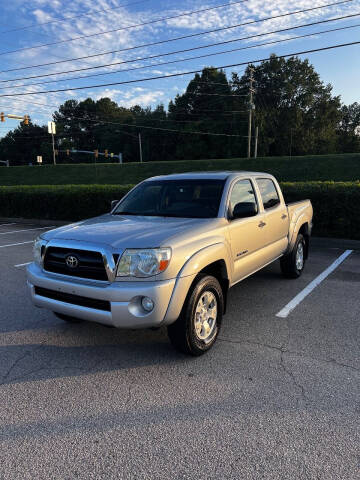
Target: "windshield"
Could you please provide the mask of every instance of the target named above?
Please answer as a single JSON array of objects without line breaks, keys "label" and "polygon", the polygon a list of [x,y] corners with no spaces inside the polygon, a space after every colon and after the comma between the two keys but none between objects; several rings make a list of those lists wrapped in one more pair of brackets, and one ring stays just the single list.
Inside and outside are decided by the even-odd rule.
[{"label": "windshield", "polygon": [[205,180],[164,180],[144,182],[134,189],[117,207],[113,214],[120,215],[158,216],[171,217],[194,218],[213,218],[217,217],[225,181],[223,180]]}]

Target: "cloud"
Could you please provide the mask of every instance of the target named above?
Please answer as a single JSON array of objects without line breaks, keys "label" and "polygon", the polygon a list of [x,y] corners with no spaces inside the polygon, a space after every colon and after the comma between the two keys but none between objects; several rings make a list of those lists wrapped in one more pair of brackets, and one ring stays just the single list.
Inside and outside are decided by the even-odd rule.
[{"label": "cloud", "polygon": [[[186,16],[145,26],[41,48],[27,50],[0,57],[0,69],[43,63],[83,56],[99,52],[129,48],[141,44],[223,27],[313,7],[313,0],[277,0],[271,3],[260,0],[250,0],[243,3],[198,14]],[[66,17],[76,17],[64,22],[50,23],[31,29],[21,31],[21,35],[16,34],[15,45],[3,45],[2,50],[11,50],[36,44],[57,42],[80,36],[145,22],[165,16],[213,6],[213,2],[205,4],[200,0],[179,2],[180,8],[169,8],[165,12],[155,7],[157,2],[145,2],[134,9],[127,7],[82,16],[85,12],[113,8],[120,4],[114,0],[98,0],[95,5],[94,0],[52,0],[32,0],[31,9],[20,0],[5,3],[3,9],[10,17],[16,9],[18,25],[28,25],[47,22]],[[331,17],[353,13],[355,2],[261,22],[197,37],[190,40],[131,50],[29,70],[1,74],[1,79],[6,79],[96,66],[103,63],[119,62],[143,56],[202,45],[215,41],[234,39]],[[92,91],[70,91],[1,99],[4,108],[20,110],[30,114],[35,120],[46,123],[55,107],[69,98],[79,99],[90,96],[97,98],[107,96],[127,107],[137,103],[145,106],[154,105],[159,101],[167,99],[165,91],[176,93],[169,79],[152,83],[153,89],[141,87],[137,85],[106,87]],[[133,72],[113,73],[121,66],[117,66],[39,79],[39,81],[55,79],[59,82],[42,85],[14,88],[13,92],[34,92],[43,90],[135,79],[148,75],[168,75],[198,68],[205,64],[222,65],[224,57],[219,56],[192,63],[190,69],[187,63],[155,69],[150,67]],[[273,35],[230,45],[228,49],[243,45],[287,38],[287,33]],[[110,71],[111,75],[71,81],[65,81],[68,76],[79,76]],[[178,91],[182,91],[190,76],[176,78]],[[123,68],[125,69],[149,63],[134,60]],[[241,59],[257,58],[256,49],[250,49],[248,58],[241,55]],[[330,0],[320,0],[315,5],[325,5]],[[177,56],[164,57],[169,60],[184,58]],[[208,48],[198,54],[215,51]],[[33,105],[32,101],[50,106]],[[310,40],[314,46],[315,39],[311,36]]]}]

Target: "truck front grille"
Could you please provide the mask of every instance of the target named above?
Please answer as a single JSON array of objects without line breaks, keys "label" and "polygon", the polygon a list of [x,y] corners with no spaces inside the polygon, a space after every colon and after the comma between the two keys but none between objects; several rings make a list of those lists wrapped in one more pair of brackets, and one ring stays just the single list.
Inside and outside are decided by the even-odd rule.
[{"label": "truck front grille", "polygon": [[35,286],[35,294],[43,297],[48,298],[66,303],[85,307],[110,312],[111,310],[111,306],[109,301],[95,299],[56,291]]},{"label": "truck front grille", "polygon": [[69,276],[96,280],[107,281],[108,279],[102,255],[100,252],[56,247],[48,247],[44,260],[44,270],[51,272]]}]

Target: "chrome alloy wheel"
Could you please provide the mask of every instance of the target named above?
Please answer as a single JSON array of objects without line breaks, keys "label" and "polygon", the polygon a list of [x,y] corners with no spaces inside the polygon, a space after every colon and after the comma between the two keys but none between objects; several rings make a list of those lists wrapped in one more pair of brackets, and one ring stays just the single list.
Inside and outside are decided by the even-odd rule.
[{"label": "chrome alloy wheel", "polygon": [[214,294],[209,291],[205,291],[201,296],[199,300],[196,308],[194,321],[195,327],[195,331],[197,338],[205,343],[209,343],[211,341],[217,330],[217,300]]},{"label": "chrome alloy wheel", "polygon": [[302,242],[301,241],[298,245],[296,253],[296,266],[297,270],[301,271],[303,269],[304,263],[304,246]]}]

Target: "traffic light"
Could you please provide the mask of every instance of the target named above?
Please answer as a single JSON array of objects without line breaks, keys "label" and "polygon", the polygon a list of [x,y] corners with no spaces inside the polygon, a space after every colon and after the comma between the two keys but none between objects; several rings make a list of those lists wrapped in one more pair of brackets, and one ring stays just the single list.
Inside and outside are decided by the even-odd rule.
[{"label": "traffic light", "polygon": [[105,158],[108,158],[108,151],[109,150],[105,149]]},{"label": "traffic light", "polygon": [[29,125],[29,117],[30,116],[26,115],[24,117],[24,125]]},{"label": "traffic light", "polygon": [[94,154],[96,159],[98,159],[99,155],[99,151],[96,149],[95,151],[94,149]]},{"label": "traffic light", "polygon": [[0,115],[1,122],[5,122],[5,116],[4,112],[1,112]]},{"label": "traffic light", "polygon": [[67,156],[69,156],[70,152],[70,151],[68,148],[66,151]]}]

